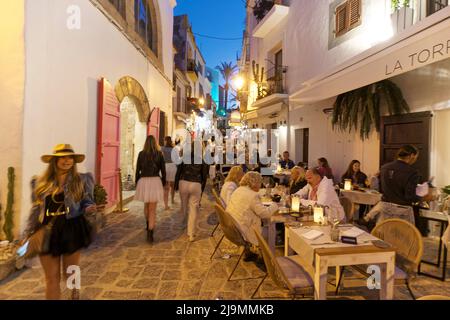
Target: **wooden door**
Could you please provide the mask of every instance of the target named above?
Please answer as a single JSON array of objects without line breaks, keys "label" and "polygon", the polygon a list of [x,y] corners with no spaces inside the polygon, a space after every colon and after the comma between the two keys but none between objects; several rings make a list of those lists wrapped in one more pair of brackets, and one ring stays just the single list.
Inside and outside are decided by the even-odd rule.
[{"label": "wooden door", "polygon": [[160,128],[160,109],[158,108],[154,108],[151,113],[147,128],[147,131],[148,135],[152,135],[155,137],[157,144],[159,140],[159,135],[160,131],[159,126]]},{"label": "wooden door", "polygon": [[108,201],[107,208],[117,204],[119,192],[119,177],[118,177],[120,165],[120,104],[116,97],[113,86],[103,77],[99,82],[98,91],[98,104],[97,127],[97,153],[96,174],[97,182],[103,185],[108,195]]},{"label": "wooden door", "polygon": [[419,157],[414,167],[418,169],[423,179],[428,181],[430,172],[430,152],[431,130],[431,112],[421,112],[402,115],[382,117],[381,124],[380,149],[380,166],[394,160],[399,149],[402,145],[409,144],[416,146],[419,150]]}]

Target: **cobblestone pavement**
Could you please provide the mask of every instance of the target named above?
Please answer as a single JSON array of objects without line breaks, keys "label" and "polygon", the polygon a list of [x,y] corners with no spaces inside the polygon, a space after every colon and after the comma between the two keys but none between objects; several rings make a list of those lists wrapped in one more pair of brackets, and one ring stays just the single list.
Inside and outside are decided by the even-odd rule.
[{"label": "cobblestone pavement", "polygon": [[[147,244],[142,203],[133,202],[128,205],[130,212],[121,214],[113,213],[108,215],[107,224],[90,247],[83,252],[81,264],[82,276],[81,282],[82,288],[81,295],[82,299],[204,299],[249,299],[263,274],[253,263],[241,262],[235,273],[234,278],[247,280],[226,281],[237,259],[237,249],[230,244],[225,242],[221,245],[222,249],[211,262],[210,257],[216,243],[220,238],[221,232],[217,232],[214,238],[210,237],[215,221],[212,198],[206,192],[202,200],[198,239],[190,244],[183,228],[178,195],[173,209],[165,211],[159,205],[157,226],[154,245]],[[0,283],[0,299],[44,299],[45,286],[42,268],[36,259],[29,262],[29,266],[15,273]],[[334,296],[334,274],[330,268],[328,291],[328,299],[378,299],[378,291],[367,289],[366,280],[360,275],[347,270],[343,286],[338,296]],[[430,294],[450,295],[450,281],[443,282],[426,277],[420,276],[412,284],[413,290],[417,297]],[[285,298],[285,291],[280,291],[271,280],[266,280],[261,289],[261,297]],[[405,286],[395,286],[395,299],[411,299]],[[435,254],[436,243],[426,240],[426,254]],[[227,253],[232,256],[228,259],[221,258]],[[64,289],[63,293],[66,298],[69,293]]]}]

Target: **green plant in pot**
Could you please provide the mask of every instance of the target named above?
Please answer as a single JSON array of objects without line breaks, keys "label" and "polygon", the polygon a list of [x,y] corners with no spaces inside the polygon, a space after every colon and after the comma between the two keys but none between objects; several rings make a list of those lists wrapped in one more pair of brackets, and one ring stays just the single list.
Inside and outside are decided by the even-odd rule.
[{"label": "green plant in pot", "polygon": [[446,187],[442,188],[442,192],[444,193],[448,196],[450,196],[450,185],[447,185],[449,186],[444,186]]},{"label": "green plant in pot", "polygon": [[355,90],[339,95],[336,100],[334,105],[332,119],[333,129],[337,129],[350,132],[359,129],[360,136],[362,140],[367,139],[374,127],[379,133],[381,120],[381,109],[384,104],[387,108],[388,115],[396,115],[409,112],[410,108],[404,98],[400,88],[396,84],[389,80],[384,80]]},{"label": "green plant in pot", "polygon": [[99,212],[102,208],[104,210],[105,207],[107,203],[107,193],[105,189],[102,185],[98,184],[96,184],[94,188],[94,200],[97,206]]}]

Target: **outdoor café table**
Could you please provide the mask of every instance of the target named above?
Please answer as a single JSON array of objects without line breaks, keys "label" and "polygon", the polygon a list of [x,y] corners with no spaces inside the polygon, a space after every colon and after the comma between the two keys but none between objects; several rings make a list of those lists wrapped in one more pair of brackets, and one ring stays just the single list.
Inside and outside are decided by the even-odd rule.
[{"label": "outdoor caf\u00e9 table", "polygon": [[341,189],[340,191],[341,195],[347,198],[353,202],[354,203],[372,206],[376,205],[380,200],[381,202],[382,194],[376,191],[372,190],[363,190],[359,191],[353,190],[345,190]]},{"label": "outdoor caf\u00e9 table", "polygon": [[[445,231],[449,224],[449,216],[441,212],[436,212],[424,209],[420,209],[419,213],[420,217],[428,221],[434,221],[440,223],[441,227],[440,229],[439,242],[437,262],[422,260],[418,268],[418,273],[429,277],[444,281],[446,280],[447,260],[447,254],[448,250],[442,239]],[[435,266],[440,268],[441,262],[442,247],[443,247],[442,276],[437,276],[421,271],[421,264],[427,264]]]},{"label": "outdoor caf\u00e9 table", "polygon": [[[303,267],[310,275],[314,281],[314,295],[316,300],[322,300],[326,299],[326,292],[328,271],[328,267],[336,266],[336,286],[339,282],[340,273],[340,267],[345,266],[363,264],[372,264],[380,266],[381,275],[381,279],[380,299],[393,299],[394,287],[395,257],[395,251],[392,247],[384,248],[375,247],[372,243],[373,240],[380,240],[375,237],[365,232],[357,237],[359,243],[355,245],[331,241],[330,232],[330,226],[322,226],[309,222],[304,222],[302,227],[292,227],[286,224],[285,235],[285,254],[287,257],[292,249],[298,255]],[[315,240],[307,240],[301,235],[313,229],[323,231],[324,234]],[[353,227],[341,228],[342,232]]]}]

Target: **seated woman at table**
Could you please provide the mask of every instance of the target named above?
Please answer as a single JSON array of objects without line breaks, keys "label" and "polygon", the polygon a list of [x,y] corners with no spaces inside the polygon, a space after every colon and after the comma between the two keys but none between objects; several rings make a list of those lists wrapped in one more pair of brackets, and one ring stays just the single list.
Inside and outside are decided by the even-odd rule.
[{"label": "seated woman at table", "polygon": [[233,166],[229,172],[221,189],[220,196],[224,203],[227,205],[233,192],[237,189],[240,182],[244,174],[243,170],[241,166]]},{"label": "seated woman at table", "polygon": [[329,179],[334,180],[334,178],[331,167],[330,167],[327,159],[322,157],[318,159],[318,166],[317,168],[319,172],[322,177],[326,177]]},{"label": "seated woman at table", "polygon": [[[227,212],[235,219],[239,226],[245,240],[257,247],[258,243],[256,236],[254,233],[253,228],[257,229],[261,234],[262,230],[262,219],[270,218],[278,210],[278,206],[275,202],[268,206],[264,206],[258,193],[261,187],[262,179],[260,174],[256,172],[247,172],[240,182],[240,187],[235,190],[232,194],[226,209]],[[247,247],[245,254],[244,260],[247,261],[255,259],[255,257]]]},{"label": "seated woman at table", "polygon": [[360,187],[366,187],[367,175],[360,171],[360,162],[357,160],[352,160],[347,170],[343,176],[342,177],[342,183],[344,183],[344,181],[348,179],[352,180],[352,184],[357,186]]},{"label": "seated woman at table", "polygon": [[294,194],[307,185],[307,182],[305,176],[305,171],[302,167],[296,166],[292,169],[291,174],[291,180],[289,183],[289,194]]},{"label": "seated woman at table", "polygon": [[324,206],[328,206],[331,212],[332,218],[336,218],[340,221],[345,221],[345,213],[337,195],[332,180],[326,177],[322,177],[318,169],[314,168],[307,171],[305,176],[308,184],[295,194],[301,197],[301,204],[305,206],[318,204]]}]

